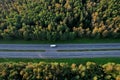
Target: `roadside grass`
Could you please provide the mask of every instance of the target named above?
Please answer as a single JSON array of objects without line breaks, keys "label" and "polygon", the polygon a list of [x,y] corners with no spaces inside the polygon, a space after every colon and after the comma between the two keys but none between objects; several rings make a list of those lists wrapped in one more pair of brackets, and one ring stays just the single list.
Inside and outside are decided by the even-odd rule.
[{"label": "roadside grass", "polygon": [[72,40],[60,41],[49,41],[45,40],[47,41],[43,40],[44,41],[38,40],[27,40],[29,41],[23,40],[0,40],[0,44],[54,44],[52,43],[57,44],[61,44],[72,43],[70,44],[74,43],[72,44],[81,43],[88,43],[86,44],[91,43],[120,43],[120,39],[92,39],[86,38],[83,38],[79,39]]},{"label": "roadside grass", "polygon": [[66,58],[52,59],[46,59],[32,58],[0,58],[0,63],[5,62],[31,62],[35,63],[44,62],[49,62],[47,63],[52,62],[53,62],[64,63],[62,62],[70,64],[74,63],[79,64],[84,64],[89,61],[92,62],[94,62],[98,64],[104,64],[110,62],[119,63],[120,65],[120,57],[112,57],[106,58],[108,57],[105,57],[101,58]]}]

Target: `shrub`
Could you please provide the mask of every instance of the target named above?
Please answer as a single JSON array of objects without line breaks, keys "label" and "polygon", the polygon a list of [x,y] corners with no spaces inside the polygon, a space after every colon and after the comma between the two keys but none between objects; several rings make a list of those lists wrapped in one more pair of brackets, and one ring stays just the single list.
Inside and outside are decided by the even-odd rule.
[{"label": "shrub", "polygon": [[73,63],[72,65],[68,65],[67,63],[45,63],[47,62],[33,63],[30,62],[26,63],[20,62],[18,63],[0,63],[0,79],[3,80],[81,80],[79,79],[88,80],[116,80],[114,79],[119,80],[120,78],[120,64],[110,63],[105,64],[103,65],[99,65],[93,62],[87,62],[84,66],[83,64],[79,64],[77,65]]}]

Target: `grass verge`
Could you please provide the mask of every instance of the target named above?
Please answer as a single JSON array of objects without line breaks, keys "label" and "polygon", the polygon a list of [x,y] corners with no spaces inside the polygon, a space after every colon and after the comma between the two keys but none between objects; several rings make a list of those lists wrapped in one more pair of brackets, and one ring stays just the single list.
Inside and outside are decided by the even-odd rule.
[{"label": "grass verge", "polygon": [[45,41],[37,40],[33,40],[29,41],[23,40],[0,40],[0,44],[50,44],[54,43],[59,44],[74,43],[74,44],[79,43],[120,43],[120,39],[92,39],[83,38],[79,39],[72,40],[60,41],[54,41],[56,42],[51,41],[47,41],[43,40]]},{"label": "grass verge", "polygon": [[70,64],[74,63],[79,64],[84,64],[89,61],[91,62],[95,62],[99,64],[104,64],[110,62],[119,63],[120,65],[120,57],[111,57],[107,58],[105,57],[103,58],[69,58],[55,59],[43,59],[29,58],[21,58],[23,59],[19,58],[0,58],[0,63],[5,62],[32,62],[37,63],[42,61],[45,62],[59,62],[57,63],[64,62]]}]

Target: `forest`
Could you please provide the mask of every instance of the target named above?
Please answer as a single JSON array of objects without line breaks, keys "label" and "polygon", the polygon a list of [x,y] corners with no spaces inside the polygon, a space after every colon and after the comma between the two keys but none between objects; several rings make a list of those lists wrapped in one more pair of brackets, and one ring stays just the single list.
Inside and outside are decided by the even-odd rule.
[{"label": "forest", "polygon": [[72,40],[78,38],[98,38],[96,39],[103,38],[120,38],[120,0],[0,0],[0,40],[46,40],[50,41],[65,40]]}]

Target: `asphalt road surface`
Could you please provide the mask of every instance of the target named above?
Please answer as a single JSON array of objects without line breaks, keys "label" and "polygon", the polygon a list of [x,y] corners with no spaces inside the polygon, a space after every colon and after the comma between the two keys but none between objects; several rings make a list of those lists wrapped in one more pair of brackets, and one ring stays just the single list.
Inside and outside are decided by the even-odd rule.
[{"label": "asphalt road surface", "polygon": [[0,44],[0,50],[45,50],[45,52],[29,52],[31,51],[25,52],[21,52],[17,51],[15,53],[15,51],[13,52],[9,51],[11,52],[7,51],[0,51],[0,57],[3,58],[73,58],[88,57],[120,57],[120,50],[116,50],[112,51],[114,50],[106,51],[89,51],[73,52],[57,52],[57,50],[76,50],[80,49],[78,50],[89,49],[120,49],[120,43],[105,43],[107,44],[103,43],[105,44],[55,44],[58,45],[54,48],[52,48],[51,49],[50,44]]}]

